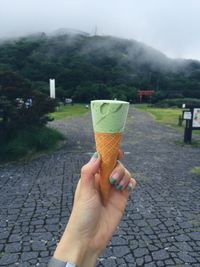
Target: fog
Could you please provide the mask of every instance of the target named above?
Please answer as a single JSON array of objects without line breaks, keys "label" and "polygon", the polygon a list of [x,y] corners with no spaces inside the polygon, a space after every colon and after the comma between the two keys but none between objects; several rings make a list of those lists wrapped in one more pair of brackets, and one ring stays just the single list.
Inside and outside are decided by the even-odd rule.
[{"label": "fog", "polygon": [[159,50],[168,56],[174,58],[185,58],[200,59],[200,18],[199,14],[200,8],[200,0],[103,0],[8,0],[0,0],[0,38],[14,37],[28,34],[36,32],[45,32],[49,33],[61,28],[75,29],[86,32],[90,34],[109,35],[140,41]]}]

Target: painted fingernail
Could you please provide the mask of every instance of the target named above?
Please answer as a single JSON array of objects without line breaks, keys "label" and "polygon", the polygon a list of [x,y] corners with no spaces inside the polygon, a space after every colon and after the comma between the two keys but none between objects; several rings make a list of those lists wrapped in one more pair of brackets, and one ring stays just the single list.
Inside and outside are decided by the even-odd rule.
[{"label": "painted fingernail", "polygon": [[116,186],[117,191],[118,190],[121,190],[123,186],[119,184]]},{"label": "painted fingernail", "polygon": [[98,152],[95,152],[92,156],[90,160],[91,162],[95,162],[98,158],[99,156]]},{"label": "painted fingernail", "polygon": [[116,181],[119,177],[119,174],[117,172],[113,174],[112,175],[109,179],[111,184],[114,185]]},{"label": "painted fingernail", "polygon": [[109,179],[111,184],[114,185],[116,181],[117,180],[111,177]]},{"label": "painted fingernail", "polygon": [[129,183],[127,187],[128,190],[131,191],[134,189],[131,183]]}]

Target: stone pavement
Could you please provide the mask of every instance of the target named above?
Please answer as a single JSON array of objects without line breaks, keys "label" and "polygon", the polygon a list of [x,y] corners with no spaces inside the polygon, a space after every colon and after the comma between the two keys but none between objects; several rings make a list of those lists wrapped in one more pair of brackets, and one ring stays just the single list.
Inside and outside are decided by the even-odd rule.
[{"label": "stone pavement", "polygon": [[[155,122],[151,116],[131,108],[122,147],[126,154],[123,162],[134,175],[137,181],[137,187],[131,196],[122,221],[103,255],[99,258],[98,267],[126,267],[142,266],[146,267],[173,266],[179,267],[192,266],[200,266],[200,178],[190,172],[193,167],[200,166],[200,148],[195,147],[178,145],[176,141],[180,141],[184,138],[182,132]],[[70,213],[73,200],[73,195],[79,176],[80,167],[89,159],[89,153],[94,152],[94,142],[92,131],[90,113],[81,117],[53,122],[52,126],[58,128],[66,134],[68,138],[62,149],[50,155],[46,155],[27,163],[12,164],[0,167],[0,212],[1,216],[0,227],[0,266],[19,266],[23,267],[34,266],[45,267],[63,230]]]}]

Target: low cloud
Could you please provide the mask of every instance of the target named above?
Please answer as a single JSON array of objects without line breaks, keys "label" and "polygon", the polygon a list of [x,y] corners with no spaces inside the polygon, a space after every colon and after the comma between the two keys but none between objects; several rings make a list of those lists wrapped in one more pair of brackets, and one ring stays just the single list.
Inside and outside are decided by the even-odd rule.
[{"label": "low cloud", "polygon": [[87,32],[91,34],[97,31],[97,34],[104,35],[112,35],[130,39],[135,39],[162,51],[168,56],[173,57],[200,59],[200,54],[199,50],[200,44],[200,15],[199,17],[200,4],[200,0],[169,0],[165,1],[155,0],[143,0],[139,1],[135,0],[95,0],[76,0],[72,1],[68,0],[28,0],[1,0],[0,19],[0,38],[11,37],[27,34],[34,32],[51,32],[61,28],[71,28]]}]

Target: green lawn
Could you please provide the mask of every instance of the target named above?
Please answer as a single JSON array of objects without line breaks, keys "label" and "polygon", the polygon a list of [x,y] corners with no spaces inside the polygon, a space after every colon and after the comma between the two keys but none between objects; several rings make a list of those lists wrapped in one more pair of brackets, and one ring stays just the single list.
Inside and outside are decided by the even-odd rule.
[{"label": "green lawn", "polygon": [[[182,127],[178,126],[178,119],[181,114],[182,116],[182,109],[176,108],[161,108],[151,107],[147,105],[143,104],[136,104],[135,107],[136,108],[143,111],[150,113],[157,121],[161,122],[173,127],[177,127],[181,128]],[[193,134],[200,134],[200,132],[199,130],[195,130],[194,132],[193,130]],[[184,124],[183,122],[183,126],[184,128]]]},{"label": "green lawn", "polygon": [[168,108],[157,108],[151,107],[147,105],[141,104],[136,105],[134,106],[139,109],[147,112],[153,115],[154,118],[158,121],[169,125],[174,127],[178,125],[178,117],[182,114],[182,110],[177,108],[176,109]]},{"label": "green lawn", "polygon": [[200,167],[194,167],[191,172],[194,174],[200,175]]},{"label": "green lawn", "polygon": [[74,104],[73,106],[69,105],[64,106],[64,105],[58,107],[56,112],[52,113],[50,113],[50,116],[56,120],[59,120],[68,117],[79,116],[84,114],[88,112],[89,110],[90,109],[86,108],[84,104]]}]

